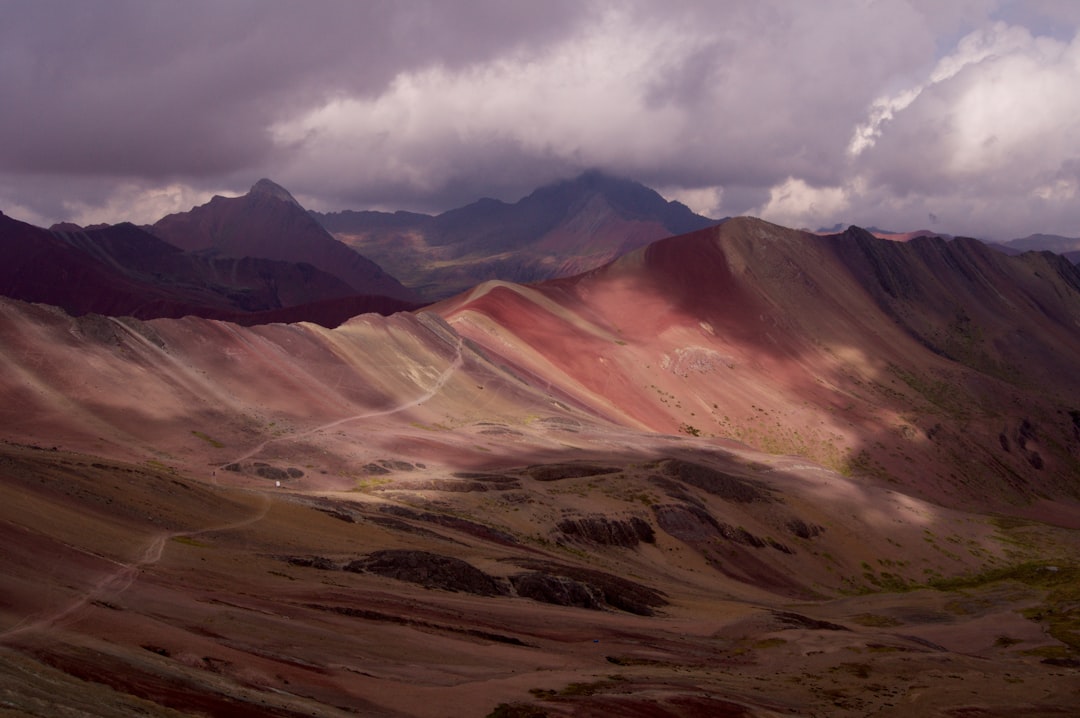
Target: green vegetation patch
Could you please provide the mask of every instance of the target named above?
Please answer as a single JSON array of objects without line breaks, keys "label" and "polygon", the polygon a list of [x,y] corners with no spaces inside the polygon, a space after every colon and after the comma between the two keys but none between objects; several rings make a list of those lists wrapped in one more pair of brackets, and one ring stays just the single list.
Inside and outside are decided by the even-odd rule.
[{"label": "green vegetation patch", "polygon": [[1016,565],[992,568],[978,574],[950,578],[932,579],[929,585],[936,589],[946,591],[976,588],[1003,581],[1015,581],[1025,585],[1047,589],[1058,589],[1070,587],[1075,591],[1080,591],[1080,571],[1077,567],[1039,562],[1028,562]]},{"label": "green vegetation patch", "polygon": [[930,582],[931,586],[940,590],[949,591],[980,588],[997,582],[1010,581],[1045,591],[1046,595],[1041,605],[1022,611],[1025,617],[1043,624],[1050,636],[1064,644],[1072,653],[1080,653],[1080,568],[1075,565],[1052,564],[1045,562],[1028,562],[1016,565],[991,569],[975,575],[946,579],[936,579]]},{"label": "green vegetation patch", "polygon": [[864,613],[851,618],[851,621],[859,625],[867,627],[876,627],[880,628],[901,626],[903,622],[894,617],[879,614]]},{"label": "green vegetation patch", "polygon": [[225,444],[217,440],[202,432],[193,429],[190,433],[208,443],[215,448],[224,448]]},{"label": "green vegetation patch", "polygon": [[549,714],[542,709],[531,704],[523,703],[500,703],[495,709],[486,716],[486,718],[546,718]]}]

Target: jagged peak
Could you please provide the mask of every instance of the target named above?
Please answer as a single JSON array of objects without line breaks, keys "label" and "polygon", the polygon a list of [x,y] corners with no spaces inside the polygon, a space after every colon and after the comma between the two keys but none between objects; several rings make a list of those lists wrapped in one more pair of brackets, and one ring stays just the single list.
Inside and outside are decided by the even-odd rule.
[{"label": "jagged peak", "polygon": [[266,178],[262,178],[253,185],[248,194],[250,196],[267,196],[290,203],[298,207],[302,208],[299,202],[284,188],[271,180]]}]

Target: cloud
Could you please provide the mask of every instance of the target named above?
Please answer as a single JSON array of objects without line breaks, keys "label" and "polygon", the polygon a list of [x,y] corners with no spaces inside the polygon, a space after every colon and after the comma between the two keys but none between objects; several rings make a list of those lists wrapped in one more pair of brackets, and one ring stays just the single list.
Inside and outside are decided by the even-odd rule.
[{"label": "cloud", "polygon": [[771,188],[769,200],[762,205],[758,213],[763,219],[786,226],[814,229],[828,224],[831,218],[842,216],[848,211],[850,204],[848,193],[843,187],[812,187],[802,180],[795,178],[789,178],[780,184]]},{"label": "cloud", "polygon": [[271,176],[315,209],[372,208],[441,211],[487,195],[513,201],[539,185],[595,167],[640,180],[713,216],[756,213],[799,226],[850,222],[907,229],[935,213],[940,231],[991,236],[1038,231],[1080,234],[1077,193],[1077,31],[1080,13],[1072,2],[998,0],[822,2],[658,0],[507,3],[491,0],[303,3],[286,0],[200,1],[180,5],[111,0],[88,4],[13,0],[0,27],[0,131],[20,141],[0,144],[0,207],[51,220],[84,217],[123,219],[227,191],[244,192],[258,177]]},{"label": "cloud", "polygon": [[1080,159],[1080,128],[1074,120],[1080,112],[1080,98],[1074,88],[1080,85],[1080,34],[1065,42],[1029,33],[1026,29],[999,23],[962,38],[955,52],[942,59],[923,85],[902,95],[907,99],[876,127],[872,140],[861,147],[855,168],[879,206],[891,201],[898,207],[919,202],[940,208],[933,211],[947,224],[955,223],[966,233],[1001,238],[1038,227],[1046,231],[1077,233],[1080,214],[1066,204],[1076,202],[1076,168]]},{"label": "cloud", "polygon": [[[431,67],[400,73],[383,94],[367,97],[340,97],[274,126],[273,137],[293,158],[284,181],[329,187],[336,177],[350,176],[356,202],[380,185],[405,193],[437,195],[449,187],[469,188],[474,169],[481,169],[505,189],[518,189],[497,168],[510,166],[522,187],[595,166],[679,191],[698,190],[731,198],[767,195],[770,187],[795,175],[814,182],[835,181],[843,172],[842,152],[855,116],[865,107],[854,87],[866,94],[891,72],[891,63],[919,52],[919,42],[894,42],[888,47],[856,30],[861,13],[806,9],[789,18],[788,4],[756,4],[731,5],[723,14],[706,6],[675,6],[671,11],[608,9],[550,44],[461,68]],[[892,12],[892,25],[922,27],[915,12]],[[858,63],[859,73],[851,71],[856,54],[876,59]],[[479,156],[496,159],[479,167],[467,158]],[[834,79],[845,73],[852,76],[841,84]]]}]

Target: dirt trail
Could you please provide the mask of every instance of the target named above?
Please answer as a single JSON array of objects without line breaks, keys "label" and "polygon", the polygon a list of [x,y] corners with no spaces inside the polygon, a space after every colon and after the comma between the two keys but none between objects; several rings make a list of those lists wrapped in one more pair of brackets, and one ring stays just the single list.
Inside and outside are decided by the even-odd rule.
[{"label": "dirt trail", "polygon": [[[70,617],[91,602],[117,596],[131,587],[143,569],[160,561],[168,541],[181,537],[192,537],[207,533],[238,529],[261,520],[268,512],[272,501],[266,494],[256,493],[262,504],[254,515],[234,522],[191,531],[163,532],[152,537],[140,557],[131,563],[117,562],[117,569],[104,575],[92,586],[63,607],[36,617],[28,617],[14,626],[0,633],[0,642],[28,632],[46,630]],[[237,458],[223,463],[219,468],[242,461],[256,455],[275,442],[297,439],[331,429],[345,423],[394,414],[420,405],[434,397],[464,363],[463,341],[459,336],[454,359],[438,377],[430,388],[420,396],[391,408],[365,412],[341,418],[295,434],[268,439]]]},{"label": "dirt trail", "polygon": [[14,626],[0,633],[0,643],[24,633],[46,630],[66,619],[91,602],[115,597],[126,591],[135,581],[143,569],[160,561],[168,541],[180,537],[192,537],[204,534],[239,529],[262,520],[269,511],[271,501],[268,496],[258,493],[260,505],[254,515],[236,521],[195,530],[172,532],[162,532],[152,537],[139,558],[131,563],[116,562],[118,569],[100,577],[97,582],[62,608],[36,617],[28,617]]},{"label": "dirt trail", "polygon": [[459,338],[457,342],[455,358],[437,378],[431,388],[419,397],[391,408],[360,413],[335,420],[301,432],[267,439],[240,456],[220,464],[217,468],[221,470],[231,464],[235,464],[258,455],[269,445],[280,441],[300,439],[350,422],[390,415],[416,407],[426,402],[435,396],[452,376],[464,364],[463,347],[463,339]]}]

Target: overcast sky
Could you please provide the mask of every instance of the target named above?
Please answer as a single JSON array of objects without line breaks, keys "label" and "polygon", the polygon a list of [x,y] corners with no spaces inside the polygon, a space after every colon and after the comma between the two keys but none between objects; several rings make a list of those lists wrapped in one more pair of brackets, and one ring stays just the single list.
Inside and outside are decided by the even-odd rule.
[{"label": "overcast sky", "polygon": [[151,221],[222,195],[242,194],[260,177],[275,179],[311,209],[406,209],[436,213],[487,196],[514,202],[538,186],[596,168],[643,182],[709,216],[752,214],[789,226],[814,228],[839,223],[1005,239],[1042,231],[1080,237],[1080,3],[1073,0],[629,0],[620,2],[469,0],[393,1],[175,0],[0,0],[0,211],[35,224]]}]

